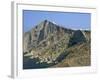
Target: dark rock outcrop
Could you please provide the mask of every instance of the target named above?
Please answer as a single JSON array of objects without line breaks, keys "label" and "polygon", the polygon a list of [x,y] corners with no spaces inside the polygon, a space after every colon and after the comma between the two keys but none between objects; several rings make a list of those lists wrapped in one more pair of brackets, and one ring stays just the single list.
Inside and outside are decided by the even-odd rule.
[{"label": "dark rock outcrop", "polygon": [[80,30],[76,30],[73,34],[69,41],[69,47],[79,43],[86,42],[87,41],[84,33]]}]

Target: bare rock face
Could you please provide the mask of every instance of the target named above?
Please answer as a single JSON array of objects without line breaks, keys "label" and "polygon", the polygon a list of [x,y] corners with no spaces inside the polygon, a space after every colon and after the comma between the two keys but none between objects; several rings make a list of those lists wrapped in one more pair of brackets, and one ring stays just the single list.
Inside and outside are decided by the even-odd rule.
[{"label": "bare rock face", "polygon": [[31,36],[30,32],[26,32],[24,35],[24,52],[28,52],[31,44]]},{"label": "bare rock face", "polygon": [[[86,58],[88,61],[90,58],[89,52],[90,50],[90,31],[78,30],[74,30],[65,28],[62,26],[60,26],[47,20],[45,20],[43,21],[39,24],[37,25],[29,31],[24,33],[23,38],[23,47],[24,49],[23,54],[24,58],[23,60],[24,64],[23,68],[25,69],[32,68],[39,68],[43,67],[41,68],[57,65],[55,66],[59,66],[58,67],[62,65],[63,67],[67,65],[67,66],[74,65],[74,62],[69,65],[68,64],[70,63],[66,63],[62,61],[70,62],[68,58],[69,58],[75,54],[75,56],[79,56],[80,53],[86,53],[81,55],[85,55],[85,58],[88,54],[88,58]],[[85,62],[83,62],[82,65],[87,65],[90,64],[90,60],[88,63],[88,64]],[[76,60],[75,66],[76,64],[81,65],[82,64],[77,64],[79,63]],[[76,48],[77,52],[76,53],[74,48]],[[80,58],[76,58],[79,60],[80,60]],[[77,49],[81,48],[80,49],[80,50]],[[58,63],[62,62],[61,63],[61,64]],[[83,48],[82,46],[83,44]],[[73,60],[72,58],[71,60]],[[84,59],[82,60],[84,61]]]}]

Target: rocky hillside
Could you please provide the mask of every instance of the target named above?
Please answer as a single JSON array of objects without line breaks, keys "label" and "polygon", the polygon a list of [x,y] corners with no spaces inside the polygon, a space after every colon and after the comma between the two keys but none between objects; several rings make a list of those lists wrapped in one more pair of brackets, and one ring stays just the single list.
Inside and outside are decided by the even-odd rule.
[{"label": "rocky hillside", "polygon": [[90,31],[84,30],[74,30],[65,28],[62,26],[60,26],[47,20],[44,20],[39,24],[34,27],[34,28],[29,31],[24,33],[23,42],[23,68],[26,69],[42,68],[51,67],[63,67],[80,66],[89,66],[90,64]]}]

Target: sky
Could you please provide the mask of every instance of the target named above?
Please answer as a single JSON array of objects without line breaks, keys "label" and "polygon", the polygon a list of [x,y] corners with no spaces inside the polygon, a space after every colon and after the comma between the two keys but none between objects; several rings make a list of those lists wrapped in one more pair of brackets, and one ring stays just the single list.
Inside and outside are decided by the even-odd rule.
[{"label": "sky", "polygon": [[63,27],[77,30],[78,29],[83,29],[90,30],[91,26],[91,14],[89,13],[84,13],[70,12],[60,12],[46,11],[41,11],[27,10],[23,10],[23,26],[24,32],[26,32],[30,30],[32,28],[33,28],[38,24],[44,20],[47,20],[55,23],[59,25],[62,25]]}]

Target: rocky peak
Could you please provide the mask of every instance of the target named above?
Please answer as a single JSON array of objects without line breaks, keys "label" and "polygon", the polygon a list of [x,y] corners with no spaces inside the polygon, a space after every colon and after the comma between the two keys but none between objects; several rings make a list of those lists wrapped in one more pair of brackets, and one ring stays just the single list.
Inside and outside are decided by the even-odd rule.
[{"label": "rocky peak", "polygon": [[51,22],[45,19],[43,22],[44,23]]},{"label": "rocky peak", "polygon": [[[55,22],[51,22],[47,20],[43,20],[42,22],[38,24],[29,31],[24,33],[23,38],[23,43],[24,41],[23,46],[24,50],[23,54],[24,68],[28,68],[30,67],[34,68],[37,67],[35,68],[45,67],[58,64],[61,63],[66,60],[71,58],[70,56],[74,57],[73,55],[75,55],[75,58],[76,59],[78,58],[76,56],[79,56],[79,54],[83,53],[85,50],[85,53],[89,54],[90,35],[90,31],[74,30],[65,28],[65,27],[59,25],[54,23]],[[69,59],[68,61],[68,65],[67,64],[63,64],[65,65],[70,66],[69,61]],[[80,64],[78,65],[81,65],[79,61],[78,60],[76,60],[74,60],[79,62],[75,62],[78,63]],[[81,61],[82,61],[80,57],[82,56],[80,55],[79,60]],[[86,55],[87,58],[88,55]],[[71,62],[73,62],[72,60]],[[87,66],[87,63],[86,64]],[[61,65],[62,67],[62,64]]]},{"label": "rocky peak", "polygon": [[36,47],[41,45],[39,44],[44,45],[45,45],[45,47],[47,46],[48,48],[48,43],[51,44],[57,43],[61,38],[62,40],[64,35],[66,37],[65,41],[66,40],[67,45],[71,46],[80,42],[82,42],[86,41],[86,40],[85,36],[81,30],[76,30],[68,29],[53,23],[47,20],[43,20],[40,24],[37,24],[34,28],[27,32],[25,32],[24,37],[24,52],[28,51],[33,48],[37,48]]}]

